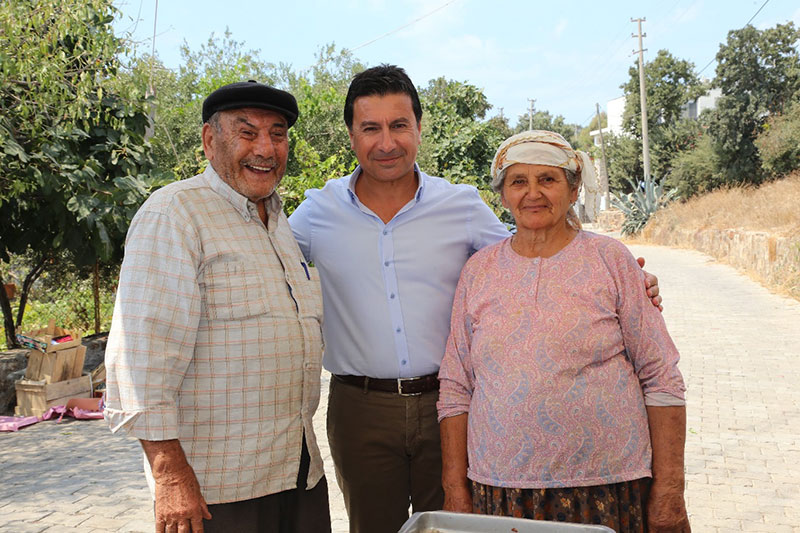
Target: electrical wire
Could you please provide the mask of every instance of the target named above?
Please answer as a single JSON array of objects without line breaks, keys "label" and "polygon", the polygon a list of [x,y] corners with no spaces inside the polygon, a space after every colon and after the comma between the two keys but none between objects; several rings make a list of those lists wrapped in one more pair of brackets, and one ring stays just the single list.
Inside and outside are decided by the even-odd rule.
[{"label": "electrical wire", "polygon": [[351,53],[359,49],[367,46],[377,41],[400,31],[415,24],[441,10],[458,0],[451,0],[437,8],[417,18],[406,24],[368,41],[350,49]]},{"label": "electrical wire", "polygon": [[[744,26],[748,26],[770,1],[771,0],[765,0],[761,6],[755,13],[748,21]],[[698,76],[710,66],[716,59],[716,55],[698,72]]]}]

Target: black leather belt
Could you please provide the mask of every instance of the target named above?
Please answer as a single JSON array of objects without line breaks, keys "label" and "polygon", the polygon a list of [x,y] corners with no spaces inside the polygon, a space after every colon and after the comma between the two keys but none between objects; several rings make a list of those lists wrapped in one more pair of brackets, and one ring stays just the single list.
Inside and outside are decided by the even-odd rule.
[{"label": "black leather belt", "polygon": [[417,395],[439,389],[439,382],[437,374],[431,374],[425,376],[409,378],[385,379],[370,378],[364,376],[342,375],[333,375],[334,378],[343,383],[359,387],[365,390],[372,390],[395,393],[404,396],[410,396]]}]

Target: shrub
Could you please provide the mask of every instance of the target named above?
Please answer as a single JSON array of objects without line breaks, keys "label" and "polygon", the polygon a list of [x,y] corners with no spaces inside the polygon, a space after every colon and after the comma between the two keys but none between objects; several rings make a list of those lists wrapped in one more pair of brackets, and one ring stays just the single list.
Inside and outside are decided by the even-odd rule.
[{"label": "shrub", "polygon": [[624,212],[625,218],[621,231],[623,235],[632,235],[641,231],[653,214],[677,197],[677,189],[667,190],[652,176],[637,185],[632,179],[628,178],[629,183],[634,192],[624,195],[612,195],[612,204]]},{"label": "shrub", "polygon": [[783,114],[774,115],[768,119],[755,141],[763,168],[774,177],[782,176],[800,168],[800,101],[796,101],[789,105]]},{"label": "shrub", "polygon": [[665,181],[666,185],[677,189],[677,194],[683,198],[688,198],[700,193],[708,192],[717,188],[724,183],[724,177],[718,171],[718,157],[713,147],[713,141],[709,135],[701,135],[694,148],[689,150],[680,152],[672,161],[672,169]]}]

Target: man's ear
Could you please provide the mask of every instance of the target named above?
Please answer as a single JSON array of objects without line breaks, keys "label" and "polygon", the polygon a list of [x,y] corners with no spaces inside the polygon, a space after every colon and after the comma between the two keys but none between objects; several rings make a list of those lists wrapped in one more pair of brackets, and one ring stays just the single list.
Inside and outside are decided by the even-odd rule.
[{"label": "man's ear", "polygon": [[206,157],[209,161],[213,161],[214,153],[214,141],[217,134],[214,127],[207,122],[204,123],[201,131],[201,135],[204,153]]},{"label": "man's ear", "polygon": [[354,136],[352,128],[347,128],[348,134],[350,141],[350,145],[351,149],[355,152],[354,140]]}]

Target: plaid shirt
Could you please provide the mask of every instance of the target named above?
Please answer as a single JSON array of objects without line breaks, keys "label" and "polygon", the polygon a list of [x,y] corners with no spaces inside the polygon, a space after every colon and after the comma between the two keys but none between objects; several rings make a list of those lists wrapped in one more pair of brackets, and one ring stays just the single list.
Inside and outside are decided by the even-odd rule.
[{"label": "plaid shirt", "polygon": [[209,504],[246,500],[295,488],[304,432],[311,457],[308,485],[314,487],[323,474],[323,466],[312,425],[312,417],[319,403],[322,342],[321,335],[321,296],[317,279],[312,280],[275,193],[267,201],[268,227],[260,221],[255,205],[223,182],[209,164],[204,174],[168,185],[153,194],[138,211],[130,227],[106,355],[108,378],[106,418],[113,432],[123,429],[142,440],[179,439]]}]

